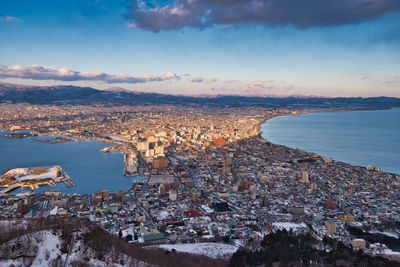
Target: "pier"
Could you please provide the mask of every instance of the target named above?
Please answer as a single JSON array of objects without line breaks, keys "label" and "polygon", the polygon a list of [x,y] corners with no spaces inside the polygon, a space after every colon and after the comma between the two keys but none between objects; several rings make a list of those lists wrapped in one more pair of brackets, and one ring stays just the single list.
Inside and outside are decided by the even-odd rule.
[{"label": "pier", "polygon": [[125,164],[124,172],[124,176],[132,176],[137,175],[138,171],[138,154],[135,149],[130,143],[129,145],[125,145],[124,150],[124,166]]},{"label": "pier", "polygon": [[19,187],[21,186],[19,185],[14,185],[9,187],[8,187],[1,191],[0,190],[0,195],[3,195],[9,192],[18,188]]},{"label": "pier", "polygon": [[71,178],[67,178],[62,181],[69,187],[72,187],[76,185],[72,180]]},{"label": "pier", "polygon": [[37,189],[43,185],[47,185],[51,187],[56,187],[56,183],[63,182],[69,187],[76,186],[72,180],[64,171],[60,166],[38,166],[40,167],[18,168],[12,169],[1,175],[0,180],[0,187],[4,187],[6,188],[0,191],[0,195],[3,195],[15,189],[20,188],[29,188],[33,190]]}]

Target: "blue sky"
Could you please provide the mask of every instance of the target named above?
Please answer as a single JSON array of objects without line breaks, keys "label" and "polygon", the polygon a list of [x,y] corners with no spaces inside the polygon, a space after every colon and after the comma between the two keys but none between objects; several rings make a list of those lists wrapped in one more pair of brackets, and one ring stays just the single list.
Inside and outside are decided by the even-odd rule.
[{"label": "blue sky", "polygon": [[[309,6],[295,13],[289,10],[294,0],[283,0],[287,3],[284,7],[271,5],[272,0],[259,0],[261,4],[269,4],[268,9],[248,15],[231,6],[218,7],[203,0],[192,6],[185,0],[140,3],[117,0],[72,0],[46,1],[0,0],[0,81],[36,85],[70,84],[104,89],[112,87],[123,87],[129,90],[191,95],[214,94],[266,95],[367,96],[387,95],[400,97],[400,14],[397,4],[388,0],[386,6],[372,7],[365,12],[332,13],[324,10],[324,6]],[[270,15],[271,8],[282,10],[281,16]],[[328,10],[342,10],[343,6],[334,7]],[[321,15],[313,17],[317,10]],[[368,0],[354,0],[361,3]],[[178,18],[175,14],[184,14]],[[240,0],[234,0],[241,5]]]}]

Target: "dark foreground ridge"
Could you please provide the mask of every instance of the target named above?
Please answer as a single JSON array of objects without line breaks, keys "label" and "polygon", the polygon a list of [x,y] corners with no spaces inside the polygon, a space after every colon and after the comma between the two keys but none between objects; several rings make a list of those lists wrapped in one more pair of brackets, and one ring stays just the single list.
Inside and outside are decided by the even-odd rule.
[{"label": "dark foreground ridge", "polygon": [[322,241],[317,240],[309,233],[296,235],[292,232],[288,232],[284,229],[264,236],[263,240],[257,244],[253,244],[252,249],[243,249],[236,252],[232,257],[228,266],[242,267],[247,266],[388,266],[395,267],[400,266],[398,262],[391,261],[385,258],[377,256],[374,257],[366,254],[361,250],[355,250],[341,242],[325,236]]},{"label": "dark foreground ridge", "polygon": [[370,109],[383,108],[400,107],[400,98],[388,97],[352,98],[332,98],[310,97],[256,97],[234,96],[215,96],[199,97],[181,96],[152,93],[137,92],[125,90],[98,90],[93,88],[68,85],[45,86],[19,85],[0,82],[0,103],[20,103],[43,104],[98,104],[121,105],[154,104],[191,104],[221,106],[227,105],[232,106],[238,106],[255,105],[269,107],[286,107],[290,106],[297,107],[330,108],[372,108]]}]

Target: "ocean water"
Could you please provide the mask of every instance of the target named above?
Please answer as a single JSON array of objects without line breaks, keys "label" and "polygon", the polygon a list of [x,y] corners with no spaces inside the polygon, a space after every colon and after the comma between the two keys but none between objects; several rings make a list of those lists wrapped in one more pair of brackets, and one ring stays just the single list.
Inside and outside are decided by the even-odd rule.
[{"label": "ocean water", "polygon": [[313,113],[291,116],[279,116],[266,121],[261,127],[262,131],[262,137],[276,144],[280,144],[293,148],[299,148],[306,151],[315,152],[322,156],[330,157],[336,160],[362,166],[372,165],[380,168],[384,171],[391,173],[400,174],[400,108],[388,110],[366,111],[331,112]]},{"label": "ocean water", "polygon": [[60,190],[67,193],[92,193],[100,189],[107,190],[111,192],[119,190],[128,190],[136,178],[123,176],[124,163],[123,162],[123,154],[119,152],[105,153],[98,151],[108,145],[95,141],[84,141],[53,144],[38,142],[33,140],[39,138],[46,139],[50,137],[9,138],[4,137],[5,133],[0,133],[0,174],[1,174],[12,168],[25,167],[55,165],[60,165],[64,170],[72,179],[76,185],[75,187],[68,187],[63,183],[58,183],[55,188],[48,186],[41,186],[36,192],[47,190]]}]

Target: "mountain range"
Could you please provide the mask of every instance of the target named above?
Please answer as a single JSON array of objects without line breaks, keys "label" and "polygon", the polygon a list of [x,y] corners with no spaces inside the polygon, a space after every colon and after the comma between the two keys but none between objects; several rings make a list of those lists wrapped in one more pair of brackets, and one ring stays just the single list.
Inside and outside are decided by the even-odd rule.
[{"label": "mountain range", "polygon": [[96,104],[117,105],[160,104],[203,105],[230,106],[256,105],[270,107],[288,107],[298,106],[328,108],[383,108],[400,107],[400,98],[382,96],[365,98],[357,97],[337,97],[339,98],[296,96],[283,97],[271,96],[265,96],[261,97],[253,96],[219,95],[215,96],[208,95],[198,96],[184,96],[132,91],[120,87],[116,87],[105,90],[100,90],[89,87],[84,87],[68,85],[41,86],[29,85],[23,85],[0,82],[0,103],[19,103],[42,104]]}]

